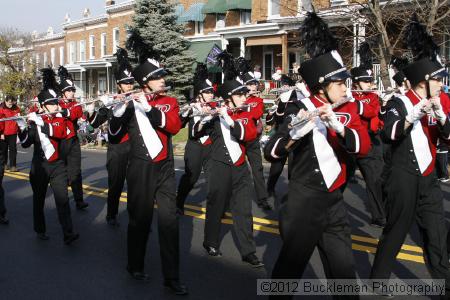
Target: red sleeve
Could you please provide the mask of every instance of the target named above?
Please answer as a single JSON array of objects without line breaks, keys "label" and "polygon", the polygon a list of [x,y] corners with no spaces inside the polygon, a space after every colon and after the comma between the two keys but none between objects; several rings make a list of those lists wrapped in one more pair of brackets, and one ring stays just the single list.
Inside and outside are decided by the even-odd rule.
[{"label": "red sleeve", "polygon": [[82,106],[80,105],[74,104],[72,107],[68,108],[68,113],[69,113],[67,117],[68,118],[72,121],[75,121],[83,116]]},{"label": "red sleeve", "polygon": [[[181,127],[181,121],[179,115],[179,108],[177,100],[174,98],[168,98],[167,105],[163,105],[159,107],[159,111],[161,112],[161,123],[160,127],[166,131],[173,135],[177,134],[180,131]],[[167,109],[162,109],[165,108]]]},{"label": "red sleeve", "polygon": [[345,125],[345,147],[348,152],[357,154],[359,156],[363,156],[367,155],[371,148],[371,141],[367,130],[362,124],[358,113],[357,112],[357,108],[355,103],[349,103],[345,106],[348,107],[348,111],[351,115],[349,123]]},{"label": "red sleeve", "polygon": [[362,94],[353,93],[353,97],[358,101],[356,101],[357,105],[357,111],[360,116],[366,119],[370,119],[377,116],[379,111],[379,103],[378,99],[375,100],[373,96],[373,95],[377,96],[376,95],[372,93],[368,94]]},{"label": "red sleeve", "polygon": [[[3,121],[1,121],[0,124],[0,135],[3,135],[4,133],[5,126],[5,122]],[[6,118],[5,117],[1,109],[0,110],[0,119],[2,118]]]},{"label": "red sleeve", "polygon": [[252,97],[247,100],[247,104],[250,105],[250,110],[252,114],[252,118],[255,120],[259,120],[263,116],[264,112],[264,106],[263,99],[258,97]]},{"label": "red sleeve", "polygon": [[63,139],[66,138],[67,133],[66,126],[66,121],[62,118],[54,118],[51,120],[45,120],[45,121],[49,126],[49,136],[54,137],[59,139]]},{"label": "red sleeve", "polygon": [[243,113],[238,116],[232,117],[234,121],[234,125],[231,130],[231,134],[238,140],[242,142],[253,141],[257,136],[257,130],[255,122],[253,122],[252,118],[252,113]]}]

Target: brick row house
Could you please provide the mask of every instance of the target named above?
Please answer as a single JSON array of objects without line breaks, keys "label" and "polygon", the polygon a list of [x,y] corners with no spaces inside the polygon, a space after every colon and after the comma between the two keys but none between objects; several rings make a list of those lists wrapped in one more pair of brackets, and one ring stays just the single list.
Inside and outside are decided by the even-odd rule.
[{"label": "brick row house", "polygon": [[[205,62],[207,55],[214,45],[227,50],[236,56],[243,56],[251,60],[253,65],[261,66],[262,79],[269,80],[276,67],[280,67],[284,73],[290,73],[294,62],[301,63],[304,58],[304,53],[298,42],[298,29],[306,13],[301,0],[172,0],[180,23],[185,25],[185,38],[192,42],[190,48],[195,55],[197,62]],[[132,22],[134,0],[126,0],[119,3],[112,0],[106,0],[104,14],[92,17],[86,10],[81,19],[72,21],[67,15],[61,33],[54,33],[52,29],[42,36],[34,40],[35,59],[42,66],[50,64],[56,67],[61,64],[66,65],[73,76],[80,95],[93,96],[103,92],[114,92],[115,88],[113,72],[115,60],[113,54],[117,46],[123,46],[127,37],[126,26]],[[344,32],[347,36],[346,42],[340,45],[343,56],[348,58],[349,64],[356,65],[358,58],[356,54],[360,40],[351,36],[363,37],[365,33],[364,20],[355,19],[348,15],[336,12],[341,8],[349,5],[348,0],[312,0],[314,6],[327,21],[332,29],[338,32],[342,27],[353,28],[353,35]],[[209,69],[220,80],[220,69],[211,65]]]}]

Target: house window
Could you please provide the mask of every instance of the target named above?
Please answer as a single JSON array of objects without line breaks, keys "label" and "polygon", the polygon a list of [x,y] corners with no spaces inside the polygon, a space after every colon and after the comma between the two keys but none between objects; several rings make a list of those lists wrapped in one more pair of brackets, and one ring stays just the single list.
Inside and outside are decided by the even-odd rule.
[{"label": "house window", "polygon": [[47,52],[44,52],[43,64],[44,68],[46,68],[48,64],[47,63]]},{"label": "house window", "polygon": [[280,14],[280,0],[267,0],[269,1],[268,6],[268,15],[271,16],[279,16]]},{"label": "house window", "polygon": [[201,22],[195,21],[195,33],[196,35],[200,35],[203,34],[203,22]]},{"label": "house window", "polygon": [[39,68],[40,66],[40,55],[38,52],[36,55],[36,59],[35,57],[36,61],[36,68]]},{"label": "house window", "polygon": [[224,28],[225,26],[225,14],[216,14],[216,28]]},{"label": "house window", "polygon": [[120,33],[119,28],[114,28],[113,31],[113,53],[116,53],[117,49],[120,45]]},{"label": "house window", "polygon": [[54,66],[55,66],[56,53],[55,48],[51,48],[50,57],[51,55],[51,65]]},{"label": "house window", "polygon": [[64,48],[63,46],[59,48],[59,63],[60,65],[64,65]]},{"label": "house window", "polygon": [[79,60],[82,61],[86,61],[86,47],[85,40],[81,40],[80,42],[79,40]]},{"label": "house window", "polygon": [[251,11],[244,10],[240,12],[240,21],[241,25],[247,24],[251,24]]},{"label": "house window", "polygon": [[76,43],[73,41],[69,43],[69,62],[70,64],[74,64],[76,61]]},{"label": "house window", "polygon": [[102,33],[101,38],[101,55],[103,58],[106,54],[107,50],[106,46],[107,48],[106,39],[106,33]]},{"label": "house window", "polygon": [[106,73],[100,72],[98,74],[98,91],[100,94],[104,94],[108,92],[107,89],[107,80]]},{"label": "house window", "polygon": [[90,35],[89,40],[90,53],[89,58],[91,59],[95,59],[95,37],[94,35]]}]

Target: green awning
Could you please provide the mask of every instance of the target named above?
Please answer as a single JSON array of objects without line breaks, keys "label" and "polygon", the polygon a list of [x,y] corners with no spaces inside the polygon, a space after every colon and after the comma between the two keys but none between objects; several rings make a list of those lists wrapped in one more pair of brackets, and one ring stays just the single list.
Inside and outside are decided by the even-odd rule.
[{"label": "green awning", "polygon": [[205,17],[202,13],[202,9],[205,5],[205,3],[195,3],[190,6],[188,10],[181,14],[181,16],[177,19],[181,22],[185,22],[194,21],[202,22],[203,21]]},{"label": "green awning", "polygon": [[251,10],[252,8],[252,0],[226,0],[226,9],[229,10]]},{"label": "green awning", "polygon": [[[206,59],[211,50],[216,43],[216,45],[220,44],[220,41],[206,41],[202,42],[192,42],[188,50],[194,53],[196,60],[196,62],[201,63],[206,63]],[[212,73],[216,73],[222,71],[220,67],[213,65],[208,64],[208,71]],[[193,66],[195,71],[196,64]]]},{"label": "green awning", "polygon": [[203,6],[202,11],[203,14],[215,14],[213,13],[220,14],[225,14],[227,10],[226,3],[226,1],[224,0],[208,0],[208,2]]}]

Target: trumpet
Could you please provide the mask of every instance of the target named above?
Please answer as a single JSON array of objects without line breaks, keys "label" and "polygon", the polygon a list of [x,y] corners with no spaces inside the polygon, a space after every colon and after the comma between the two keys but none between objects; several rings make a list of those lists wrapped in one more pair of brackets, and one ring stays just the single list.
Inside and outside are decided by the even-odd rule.
[{"label": "trumpet", "polygon": [[[319,114],[319,109],[316,109],[312,111],[307,111],[300,117],[296,116],[292,118],[291,122],[288,126],[289,128],[302,127],[315,117],[320,115]],[[346,97],[339,101],[332,104],[330,108],[334,109],[348,102],[353,101],[354,101],[354,97]]]},{"label": "trumpet", "polygon": [[[215,109],[211,109],[211,111],[207,112],[203,112],[195,113],[191,116],[193,117],[200,117],[213,116],[217,116],[220,114],[220,110],[217,108],[213,108]],[[240,106],[232,108],[227,108],[228,111],[234,112],[240,110],[246,109],[250,107],[250,105],[246,104]]]}]

